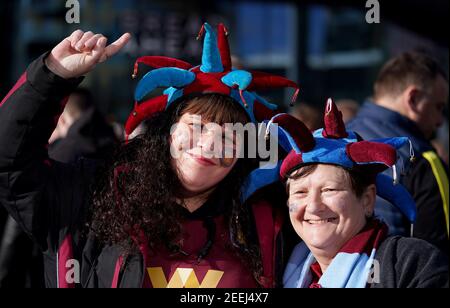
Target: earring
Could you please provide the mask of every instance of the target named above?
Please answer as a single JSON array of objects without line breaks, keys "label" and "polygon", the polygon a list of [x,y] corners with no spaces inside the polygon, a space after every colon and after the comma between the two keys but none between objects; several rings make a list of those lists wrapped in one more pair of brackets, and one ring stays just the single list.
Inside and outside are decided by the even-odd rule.
[{"label": "earring", "polygon": [[234,160],[234,158],[220,158],[220,162],[222,167],[228,168],[229,167],[233,164]]}]

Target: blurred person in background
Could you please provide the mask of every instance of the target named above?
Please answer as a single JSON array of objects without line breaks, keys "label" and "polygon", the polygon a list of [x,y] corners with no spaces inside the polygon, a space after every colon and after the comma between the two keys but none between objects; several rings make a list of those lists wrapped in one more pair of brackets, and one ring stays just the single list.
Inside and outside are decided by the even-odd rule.
[{"label": "blurred person in background", "polygon": [[125,135],[125,130],[124,125],[116,120],[116,116],[113,114],[109,114],[106,116],[107,122],[112,127],[117,140],[122,141],[124,141],[126,136]]},{"label": "blurred person in background", "polygon": [[115,135],[113,128],[106,122],[105,118],[95,106],[91,92],[86,89],[81,88],[75,90],[70,96],[63,112],[59,119],[57,126],[49,140],[49,156],[55,160],[66,163],[75,162],[78,158],[83,157],[94,159],[104,159],[118,141]]},{"label": "blurred person in background", "polygon": [[290,114],[304,123],[310,131],[314,131],[319,128],[323,127],[323,116],[322,111],[314,105],[306,102],[302,102],[299,104],[295,105]]},{"label": "blurred person in background", "polygon": [[[396,136],[406,136],[410,138],[417,160],[409,161],[410,153],[406,150],[400,150],[399,153],[404,165],[403,175],[400,180],[413,196],[417,207],[417,220],[414,226],[413,236],[426,240],[436,245],[448,254],[448,234],[449,230],[448,211],[448,169],[436,153],[430,142],[443,122],[443,111],[448,102],[448,80],[445,73],[434,60],[426,55],[415,52],[406,52],[392,59],[383,66],[375,82],[373,100],[365,102],[356,117],[348,124],[348,128],[358,133],[365,139],[384,138]],[[409,230],[404,218],[397,210],[384,200],[378,199],[376,206],[379,214],[389,226],[391,234],[407,235]]]},{"label": "blurred person in background", "polygon": [[344,123],[347,123],[356,116],[360,107],[358,103],[358,102],[355,101],[351,99],[341,99],[336,101],[336,105],[340,110],[342,114]]}]

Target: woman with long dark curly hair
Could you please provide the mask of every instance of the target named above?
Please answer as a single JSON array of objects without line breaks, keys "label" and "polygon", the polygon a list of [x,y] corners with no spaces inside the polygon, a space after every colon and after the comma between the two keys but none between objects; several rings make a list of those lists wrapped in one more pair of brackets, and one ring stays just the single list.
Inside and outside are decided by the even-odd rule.
[{"label": "woman with long dark curly hair", "polygon": [[[258,189],[278,180],[278,170],[274,169],[271,176],[258,177],[253,171],[259,161],[239,156],[247,151],[247,140],[227,128],[227,124],[255,124],[272,116],[276,108],[251,91],[274,87],[298,87],[293,81],[266,74],[232,69],[225,27],[219,24],[218,35],[205,23],[200,33],[205,35],[202,65],[195,67],[183,61],[164,57],[142,57],[136,62],[135,75],[140,62],[156,68],[145,75],[139,83],[135,93],[136,105],[126,124],[127,136],[144,120],[147,127],[146,133],[119,145],[109,160],[99,168],[97,162],[83,159],[71,166],[48,159],[46,145],[61,107],[60,102],[82,81],[81,77],[119,51],[131,38],[127,33],[108,47],[102,35],[78,30],[48,53],[34,61],[0,105],[0,200],[25,231],[39,243],[44,253],[47,286],[54,287],[210,287],[272,287],[276,285],[284,255],[278,253],[283,245],[279,238],[283,214],[274,205],[282,197],[272,192],[267,195]],[[162,95],[145,100],[149,93],[157,87],[168,87]],[[222,146],[216,151],[217,139]],[[194,132],[201,127],[199,137]]]},{"label": "woman with long dark curly hair", "polygon": [[[246,177],[254,164],[250,159],[234,159],[230,165],[218,159],[203,162],[193,155],[202,150],[198,147],[190,148],[181,159],[173,159],[170,152],[171,142],[170,128],[181,121],[192,126],[191,115],[199,115],[208,123],[246,123],[248,119],[244,111],[229,97],[217,94],[204,94],[193,99],[178,103],[176,107],[154,116],[146,122],[146,133],[135,138],[128,144],[121,146],[108,168],[102,181],[98,183],[93,200],[93,212],[92,231],[100,241],[121,245],[126,253],[130,253],[139,248],[129,235],[143,231],[149,246],[158,256],[150,257],[150,263],[155,266],[169,261],[162,260],[170,256],[171,263],[179,255],[193,263],[201,264],[203,258],[211,254],[217,254],[225,261],[227,253],[231,259],[242,257],[242,264],[235,264],[230,271],[239,272],[248,272],[246,286],[254,285],[253,277],[257,279],[261,275],[262,267],[256,232],[249,209],[243,205],[240,199],[240,190]],[[227,237],[230,230],[231,238],[215,243],[217,237],[223,239]],[[122,171],[117,175],[117,169],[122,167]],[[233,282],[234,286],[245,281]]]}]

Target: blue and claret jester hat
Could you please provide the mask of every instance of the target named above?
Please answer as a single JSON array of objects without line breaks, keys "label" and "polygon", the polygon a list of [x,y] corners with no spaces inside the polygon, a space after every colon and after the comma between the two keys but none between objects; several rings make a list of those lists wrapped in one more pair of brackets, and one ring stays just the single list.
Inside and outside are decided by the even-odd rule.
[{"label": "blue and claret jester hat", "polygon": [[[155,113],[166,110],[173,102],[187,95],[207,93],[217,93],[230,96],[245,109],[251,121],[256,123],[272,117],[277,106],[269,103],[252,91],[283,87],[291,87],[296,89],[293,100],[298,96],[299,86],[294,82],[285,78],[255,71],[236,70],[232,68],[228,37],[228,33],[223,24],[219,24],[217,35],[208,23],[204,23],[197,38],[200,39],[204,34],[204,42],[201,66],[194,66],[181,60],[159,56],[147,56],[139,58],[135,64],[133,77],[136,77],[139,63],[145,64],[156,69],[147,73],[139,82],[135,91],[135,106],[125,125],[125,129],[127,136],[143,121]],[[144,100],[149,93],[160,87],[166,88],[163,94],[148,100]]]},{"label": "blue and claret jester hat", "polygon": [[[304,165],[319,163],[337,165],[349,170],[357,169],[374,178],[377,188],[377,195],[389,201],[399,209],[411,222],[415,222],[416,212],[416,207],[413,199],[402,185],[397,185],[397,177],[395,164],[397,160],[397,149],[411,142],[405,137],[388,138],[365,141],[355,133],[346,130],[341,113],[330,98],[326,105],[324,119],[324,128],[317,130],[313,133],[299,120],[287,114],[278,114],[269,121],[267,128],[267,134],[276,130],[271,129],[272,124],[277,124],[279,144],[288,154],[278,166],[279,177],[284,180],[293,172]],[[388,168],[393,168],[393,177],[381,173]],[[261,174],[271,171],[257,170]],[[411,159],[415,155],[411,150]]]}]

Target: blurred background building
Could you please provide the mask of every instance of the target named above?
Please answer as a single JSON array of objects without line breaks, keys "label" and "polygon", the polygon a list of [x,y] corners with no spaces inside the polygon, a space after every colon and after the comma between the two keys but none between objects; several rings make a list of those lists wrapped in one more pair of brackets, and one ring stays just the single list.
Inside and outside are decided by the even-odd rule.
[{"label": "blurred background building", "polygon": [[[448,18],[449,1],[443,0],[410,0],[380,1],[381,19],[379,24],[367,24],[365,17],[368,9],[365,0],[353,1],[342,0],[338,1],[219,1],[79,0],[81,11],[81,24],[67,24],[65,20],[67,9],[65,0],[16,0],[0,2],[0,31],[2,40],[0,82],[0,95],[4,96],[30,61],[53,46],[77,28],[103,33],[113,40],[126,31],[133,33],[133,40],[121,54],[110,60],[109,65],[101,65],[94,73],[89,75],[84,85],[92,90],[100,110],[111,115],[118,121],[124,121],[132,107],[132,93],[136,82],[130,78],[134,58],[143,55],[164,55],[181,58],[198,64],[202,44],[195,39],[203,20],[213,24],[224,22],[229,28],[232,50],[244,67],[278,73],[298,81],[302,87],[301,100],[321,106],[330,95],[336,99],[350,99],[360,102],[371,94],[374,77],[381,64],[388,58],[406,50],[418,49],[429,53],[440,61],[448,72],[448,31],[445,22]],[[285,107],[291,94],[290,90],[263,93]]]}]

